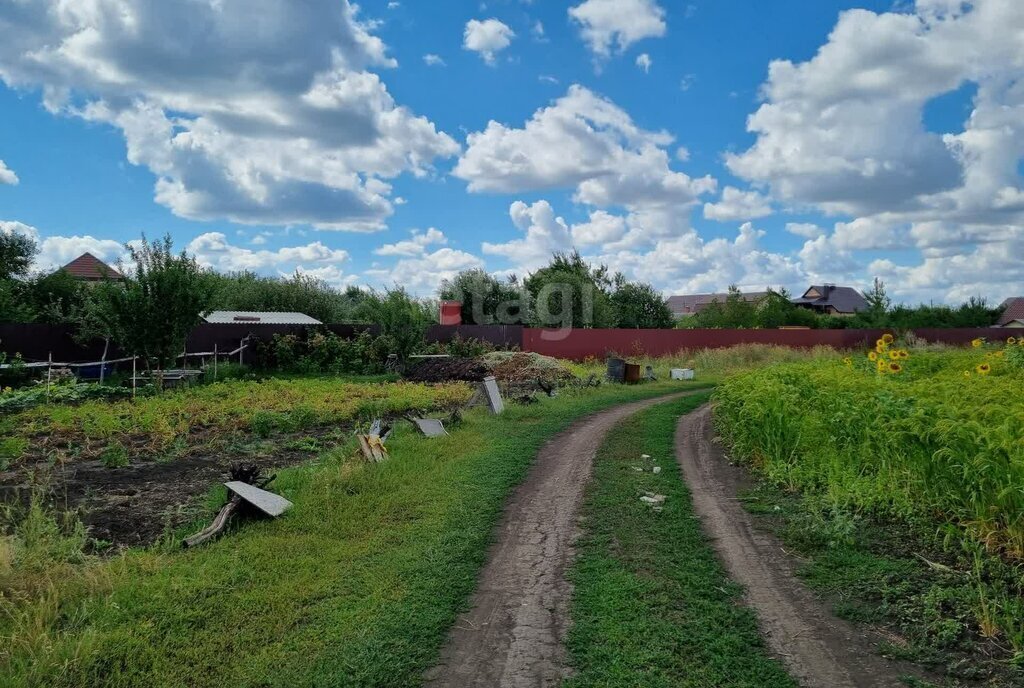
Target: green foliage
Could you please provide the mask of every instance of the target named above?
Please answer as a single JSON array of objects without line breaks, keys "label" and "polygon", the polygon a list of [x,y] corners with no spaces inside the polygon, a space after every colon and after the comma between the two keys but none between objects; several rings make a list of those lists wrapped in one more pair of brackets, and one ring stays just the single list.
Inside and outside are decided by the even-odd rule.
[{"label": "green foliage", "polygon": [[130,459],[126,447],[118,441],[113,441],[100,453],[100,461],[108,468],[117,468],[126,466],[130,464]]},{"label": "green foliage", "polygon": [[610,297],[612,280],[605,265],[594,268],[584,261],[577,251],[570,254],[555,253],[550,264],[533,273],[526,279],[525,286],[531,298],[531,303],[527,320],[532,327],[558,327],[593,328],[614,327],[616,320],[615,310]]},{"label": "green foliage", "polygon": [[324,323],[332,324],[350,321],[366,293],[353,286],[341,292],[333,288],[324,281],[298,272],[290,278],[278,278],[262,276],[249,272],[210,275],[212,290],[210,310],[267,311],[298,312],[304,313]]},{"label": "green foliage", "polygon": [[[51,384],[49,391],[49,402],[56,404],[73,404],[95,399],[104,399],[108,400],[125,399],[131,396],[131,390],[127,388],[71,381]],[[14,389],[0,393],[0,411],[9,413],[29,409],[47,402],[47,388],[45,384],[36,384],[22,389]]]},{"label": "green foliage", "polygon": [[8,232],[0,230],[0,280],[9,280],[15,278],[25,277],[38,250],[35,240],[31,236],[15,231]]},{"label": "green foliage", "polygon": [[611,296],[611,302],[616,314],[616,326],[622,328],[649,328],[653,329],[673,327],[674,319],[666,300],[649,283],[626,283],[619,285]]},{"label": "green foliage", "polygon": [[147,368],[172,366],[183,349],[187,334],[202,321],[202,314],[209,309],[211,290],[209,281],[196,262],[184,252],[178,255],[172,254],[172,243],[169,235],[162,240],[150,243],[144,237],[138,246],[127,245],[135,269],[127,273],[123,284],[105,282],[96,286],[98,316],[123,350],[141,356]]},{"label": "green foliage", "polygon": [[436,305],[413,298],[402,288],[394,288],[380,292],[374,291],[367,293],[354,312],[359,320],[379,324],[382,337],[386,337],[392,353],[397,354],[400,360],[404,360],[424,346],[426,332],[429,326],[436,322]]},{"label": "green foliage", "polygon": [[[735,455],[752,463],[772,482],[820,496],[835,507],[945,529],[952,542],[979,546],[993,556],[1024,559],[1024,488],[1024,403],[1020,398],[1021,373],[1004,361],[1008,353],[990,346],[965,350],[913,351],[899,375],[875,374],[874,365],[859,355],[847,364],[823,361],[775,366],[733,377],[718,388],[716,418]],[[1009,638],[1024,637],[1021,621],[1002,621],[990,614],[984,623],[1001,628]],[[1003,606],[1020,600],[1011,595],[1002,599]]]},{"label": "green foliage", "polygon": [[494,352],[497,348],[490,342],[474,338],[463,338],[457,333],[449,342],[434,342],[424,348],[423,353],[428,354],[446,354],[456,358],[476,358]]},{"label": "green foliage", "polygon": [[471,269],[459,273],[454,277],[443,281],[439,290],[439,299],[460,301],[462,305],[461,312],[463,324],[474,325],[504,324],[523,324],[524,309],[522,306],[527,300],[526,292],[516,279],[502,281],[481,269]]},{"label": "green foliage", "polygon": [[384,372],[388,356],[395,349],[393,340],[385,335],[375,337],[364,331],[349,339],[342,338],[326,330],[314,330],[303,335],[275,335],[269,343],[260,342],[257,349],[257,359],[261,368],[308,374],[318,373],[355,374],[365,375]]},{"label": "green foliage", "polygon": [[748,301],[736,286],[731,285],[724,300],[714,301],[692,316],[685,316],[678,321],[677,327],[688,329],[702,328],[721,329],[762,329],[794,326],[815,328],[825,326],[830,320],[809,310],[795,306],[791,301],[790,294],[785,290],[775,291],[769,288],[765,295],[755,301]]}]

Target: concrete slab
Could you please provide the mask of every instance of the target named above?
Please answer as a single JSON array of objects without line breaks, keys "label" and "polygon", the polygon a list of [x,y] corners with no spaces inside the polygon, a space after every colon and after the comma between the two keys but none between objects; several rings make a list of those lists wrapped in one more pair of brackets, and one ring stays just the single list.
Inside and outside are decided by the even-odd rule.
[{"label": "concrete slab", "polygon": [[288,500],[278,495],[240,481],[231,481],[224,484],[230,491],[238,495],[244,500],[268,515],[273,517],[280,516],[294,505]]}]

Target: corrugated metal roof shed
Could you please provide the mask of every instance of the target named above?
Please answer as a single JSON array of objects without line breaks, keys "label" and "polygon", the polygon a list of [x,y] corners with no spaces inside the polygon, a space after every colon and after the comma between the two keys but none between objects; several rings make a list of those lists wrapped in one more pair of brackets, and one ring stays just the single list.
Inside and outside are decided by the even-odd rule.
[{"label": "corrugated metal roof shed", "polygon": [[220,324],[264,324],[287,325],[319,325],[321,322],[305,314],[297,312],[263,312],[241,311],[212,311],[204,317],[206,322]]}]

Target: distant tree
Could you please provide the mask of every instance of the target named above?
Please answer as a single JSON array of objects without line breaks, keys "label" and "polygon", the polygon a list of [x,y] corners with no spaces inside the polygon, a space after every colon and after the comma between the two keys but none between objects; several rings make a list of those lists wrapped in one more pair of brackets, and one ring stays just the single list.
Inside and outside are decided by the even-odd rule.
[{"label": "distant tree", "polygon": [[381,328],[381,335],[388,338],[393,352],[403,361],[424,346],[427,328],[436,321],[434,315],[436,309],[433,304],[412,298],[403,288],[394,288],[381,292],[373,291],[367,292],[356,309],[355,314],[358,319],[367,322],[379,324]]},{"label": "distant tree", "polygon": [[501,324],[520,324],[523,319],[523,303],[525,296],[523,289],[517,282],[500,280],[481,269],[473,269],[460,272],[455,277],[442,281],[439,290],[439,297],[443,300],[453,300],[462,302],[461,313],[463,323],[474,325]]},{"label": "distant tree", "polygon": [[68,323],[72,313],[80,309],[90,290],[83,287],[82,283],[64,270],[57,270],[50,273],[36,276],[26,282],[25,297],[31,304],[37,322],[56,323]]},{"label": "distant tree", "polygon": [[184,253],[176,255],[172,252],[172,243],[169,235],[160,240],[149,243],[144,236],[139,244],[126,246],[134,266],[133,270],[120,270],[125,277],[123,283],[103,282],[95,287],[96,303],[91,317],[97,318],[101,327],[126,351],[141,356],[147,369],[164,368],[172,365],[183,349],[187,334],[202,321],[202,315],[209,310],[212,294],[212,283],[193,258]]},{"label": "distant tree", "polygon": [[870,327],[879,327],[884,326],[886,316],[891,306],[891,299],[887,294],[883,280],[874,277],[872,288],[862,293],[867,303],[867,308],[863,313],[863,319],[868,323]]},{"label": "distant tree", "polygon": [[671,328],[675,322],[666,300],[651,285],[644,283],[623,282],[617,279],[616,288],[610,299],[614,308],[618,328]]},{"label": "distant tree", "polygon": [[11,231],[11,232],[0,231],[0,280],[19,278],[27,276],[33,260],[38,252],[38,247],[33,238],[23,233]]},{"label": "distant tree", "polygon": [[366,293],[356,287],[349,287],[343,292],[339,291],[320,279],[300,273],[286,278],[268,277],[249,272],[212,274],[210,278],[213,286],[211,309],[218,310],[302,312],[325,323],[339,323],[353,319],[356,307]]},{"label": "distant tree", "polygon": [[592,267],[575,251],[570,254],[555,253],[549,264],[531,274],[524,282],[531,301],[527,320],[531,325],[539,327],[613,327],[616,323],[615,311],[610,298],[613,281],[606,266]]}]

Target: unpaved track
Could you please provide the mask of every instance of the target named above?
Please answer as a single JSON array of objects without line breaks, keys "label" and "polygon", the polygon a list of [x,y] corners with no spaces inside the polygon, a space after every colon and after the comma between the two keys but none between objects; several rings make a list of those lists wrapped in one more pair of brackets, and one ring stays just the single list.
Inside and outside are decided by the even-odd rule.
[{"label": "unpaved track", "polygon": [[755,527],[751,516],[735,498],[742,481],[742,472],[728,463],[719,444],[715,443],[709,405],[680,419],[676,435],[677,460],[691,491],[694,508],[731,578],[744,587],[746,602],[757,614],[760,626],[772,651],[781,658],[790,672],[803,686],[827,688],[902,686],[899,675],[920,674],[912,665],[888,661],[875,654],[872,639],[861,630],[835,617],[794,575],[793,564],[774,537]]},{"label": "unpaved track", "polygon": [[597,450],[609,430],[622,419],[646,407],[682,396],[671,395],[618,406],[583,419],[553,438],[540,450],[524,482],[517,488],[504,513],[472,600],[472,610],[458,619],[443,650],[440,663],[426,674],[429,687],[529,687],[558,685],[567,674],[564,644],[572,587],[564,576],[573,559],[573,544],[579,533],[578,512]]}]

